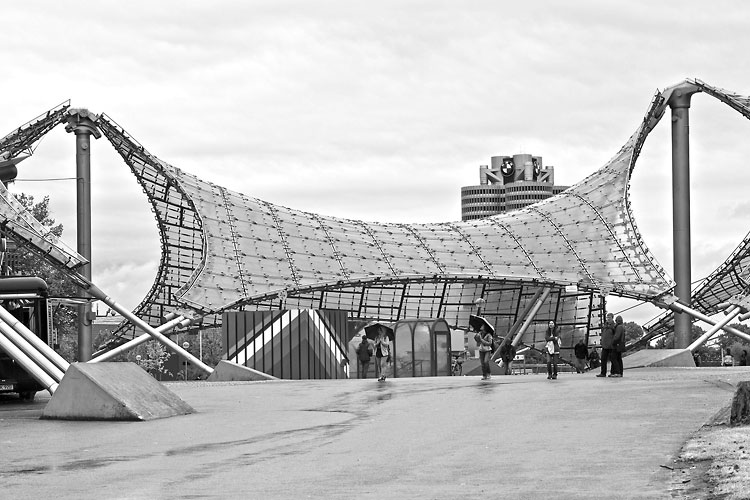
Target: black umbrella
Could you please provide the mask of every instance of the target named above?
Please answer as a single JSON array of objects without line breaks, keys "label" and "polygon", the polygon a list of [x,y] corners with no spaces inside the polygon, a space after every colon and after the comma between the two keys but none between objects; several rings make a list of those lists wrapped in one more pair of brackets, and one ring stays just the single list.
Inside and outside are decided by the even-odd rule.
[{"label": "black umbrella", "polygon": [[394,341],[394,330],[386,324],[374,321],[367,324],[364,328],[366,336],[371,339],[376,339],[379,332],[380,328],[384,328],[386,337],[392,341]]},{"label": "black umbrella", "polygon": [[470,315],[469,320],[469,324],[475,331],[479,331],[480,328],[483,324],[485,326],[487,331],[493,335],[494,335],[494,328],[484,317],[475,315]]}]

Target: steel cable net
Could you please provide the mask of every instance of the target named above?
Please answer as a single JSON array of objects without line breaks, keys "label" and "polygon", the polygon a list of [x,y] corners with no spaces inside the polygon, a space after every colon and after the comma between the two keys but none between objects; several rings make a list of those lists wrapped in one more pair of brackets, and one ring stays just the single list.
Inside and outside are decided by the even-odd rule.
[{"label": "steel cable net", "polygon": [[51,233],[49,228],[38,222],[28,210],[8,191],[4,184],[0,182],[0,213],[3,229],[8,232],[20,242],[26,245],[37,253],[45,257],[53,264],[66,270],[74,270],[89,262],[85,258],[69,247],[55,235]]},{"label": "steel cable net", "polygon": [[[54,265],[64,270],[72,271],[89,262],[85,258],[69,247],[46,227],[36,220],[32,214],[8,191],[4,183],[0,183],[0,227],[20,244],[24,244],[33,251],[45,257]],[[68,100],[14,130],[0,140],[0,165],[14,165],[33,153],[33,145],[63,120],[70,106]]]},{"label": "steel cable net", "polygon": [[[561,194],[520,210],[479,220],[432,224],[404,224],[365,222],[325,216],[279,206],[207,182],[157,159],[104,114],[99,117],[97,125],[130,167],[151,203],[160,231],[162,257],[153,287],[135,312],[154,325],[164,313],[180,309],[195,316],[216,315],[227,309],[278,306],[351,309],[369,317],[388,319],[465,307],[479,296],[498,295],[501,304],[523,287],[553,286],[576,284],[580,290],[651,300],[672,289],[673,283],[645,246],[635,224],[628,201],[629,178],[643,143],[664,112],[668,89],[656,95],[640,126],[618,153],[607,164]],[[739,283],[732,270],[747,258],[747,242],[706,285],[704,295],[711,298],[703,308],[715,303]],[[695,81],[688,81],[747,116],[750,99]],[[45,253],[58,245],[39,240],[37,245]],[[2,210],[6,221],[15,219],[15,211]]]},{"label": "steel cable net", "polygon": [[[645,247],[632,220],[626,198],[635,147],[641,135],[643,124],[616,156],[596,172],[556,197],[517,211],[480,220],[432,224],[404,224],[365,222],[319,215],[268,203],[199,179],[152,156],[110,120],[102,128],[104,135],[112,142],[137,175],[155,210],[167,256],[165,263],[173,269],[193,267],[194,271],[172,295],[175,303],[204,315],[266,301],[281,294],[290,299],[305,297],[318,308],[340,306],[341,297],[329,304],[325,298],[335,295],[316,291],[380,284],[452,279],[466,282],[511,280],[554,285],[578,284],[581,288],[643,299],[655,297],[674,285]],[[173,221],[181,206],[189,209],[192,219],[181,227]],[[175,263],[184,247],[175,242],[187,238],[191,262]],[[159,180],[144,181],[149,176]]]}]

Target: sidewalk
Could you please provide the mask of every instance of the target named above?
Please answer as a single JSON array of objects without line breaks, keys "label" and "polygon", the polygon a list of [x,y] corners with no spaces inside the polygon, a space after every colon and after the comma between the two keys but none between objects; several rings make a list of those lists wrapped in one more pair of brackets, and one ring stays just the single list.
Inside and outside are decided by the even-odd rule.
[{"label": "sidewalk", "polygon": [[623,379],[597,378],[592,374],[563,374],[553,382],[542,375],[495,376],[485,383],[477,377],[454,377],[376,380],[278,381],[243,383],[172,382],[168,387],[197,410],[197,414],[145,422],[76,422],[37,420],[45,398],[41,392],[33,408],[0,401],[0,480],[5,498],[162,499],[195,498],[233,499],[350,498],[478,499],[501,498],[642,499],[669,498],[669,465],[685,441],[724,406],[730,403],[736,381],[750,379],[750,369],[738,368],[627,369]]}]

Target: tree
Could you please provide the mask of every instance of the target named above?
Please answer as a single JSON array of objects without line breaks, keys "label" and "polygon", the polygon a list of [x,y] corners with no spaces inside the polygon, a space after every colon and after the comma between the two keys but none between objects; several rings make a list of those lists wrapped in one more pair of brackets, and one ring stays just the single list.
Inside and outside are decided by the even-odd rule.
[{"label": "tree", "polygon": [[[65,273],[54,266],[26,246],[18,246],[14,251],[11,271],[13,275],[39,276],[47,283],[49,295],[53,297],[77,297],[77,287],[67,277]],[[77,354],[77,309],[58,305],[52,310],[53,326],[57,331],[58,339],[56,348],[63,358],[69,361],[75,361]],[[47,195],[40,202],[36,202],[33,196],[20,193],[14,196],[41,224],[50,229],[50,232],[59,238],[63,232],[63,225],[55,223],[49,207],[50,199]]]},{"label": "tree", "polygon": [[[723,331],[718,336],[718,344],[723,351],[737,343],[741,345],[745,345],[745,349],[750,348],[750,344],[739,337],[727,332]],[[744,325],[739,323],[735,323],[730,325],[728,325],[741,332],[750,335],[750,327]]]},{"label": "tree", "polygon": [[[721,354],[721,348],[716,344],[707,342],[695,349],[694,353],[701,361],[701,365],[719,365]],[[655,348],[664,349],[674,348],[674,333],[670,332],[655,342]],[[697,325],[693,324],[691,330],[691,342],[695,341],[707,331]]]},{"label": "tree", "polygon": [[[670,349],[675,348],[675,339],[674,332],[670,332],[659,339],[655,344],[655,348],[662,349]],[[706,332],[699,325],[693,324],[691,328],[691,334],[690,341],[693,342]]]},{"label": "tree", "polygon": [[63,228],[62,224],[55,225],[55,220],[51,218],[51,212],[49,208],[50,196],[46,196],[39,202],[34,204],[34,197],[23,193],[18,193],[15,197],[34,217],[39,222],[50,230],[50,232],[59,238],[62,236]]},{"label": "tree", "polygon": [[623,325],[626,345],[634,341],[640,339],[643,335],[643,330],[641,326],[636,323],[631,321],[632,322],[625,322]]},{"label": "tree", "polygon": [[[739,359],[743,350],[747,351],[750,355],[750,343],[739,337],[727,332],[723,332],[718,335],[718,344],[723,355],[728,348],[735,361]],[[750,335],[750,327],[737,323],[729,325],[743,333]]]},{"label": "tree", "polygon": [[142,368],[153,376],[154,378],[161,379],[161,375],[173,375],[170,371],[166,369],[166,361],[170,358],[171,354],[164,345],[155,340],[150,340],[130,350],[117,358],[116,361],[128,361],[137,363]]},{"label": "tree", "polygon": [[[188,352],[200,360],[207,365],[212,367],[217,365],[224,355],[224,349],[222,339],[222,332],[221,328],[201,328],[200,326],[188,332],[186,338],[189,342]],[[206,374],[201,370],[190,363],[187,368],[187,378],[192,380],[201,378]],[[179,364],[180,368],[177,374],[178,379],[185,376],[184,370],[184,366],[181,361]],[[171,355],[178,357],[175,353]]]}]

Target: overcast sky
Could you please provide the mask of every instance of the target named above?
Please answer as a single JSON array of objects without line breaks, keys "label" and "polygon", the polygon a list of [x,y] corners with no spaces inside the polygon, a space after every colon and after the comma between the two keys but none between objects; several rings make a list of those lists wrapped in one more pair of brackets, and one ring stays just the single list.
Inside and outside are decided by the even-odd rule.
[{"label": "overcast sky", "polygon": [[[469,1],[145,1],[31,1],[3,3],[0,136],[67,99],[76,107],[107,114],[161,160],[230,189],[286,206],[327,215],[381,222],[440,222],[460,220],[460,186],[478,184],[478,168],[493,156],[526,153],[542,156],[545,165],[554,165],[557,184],[573,184],[606,163],[637,128],[655,92],[691,77],[750,96],[750,68],[746,56],[750,43],[750,6],[730,1]],[[748,231],[750,122],[712,98],[698,94],[690,110],[693,255],[693,280],[706,276],[727,257]],[[153,284],[160,252],[158,232],[144,194],[104,137],[92,145],[93,209],[93,281],[122,304],[134,308]],[[672,273],[670,121],[668,114],[647,141],[632,180],[632,201],[638,226],[660,263]],[[75,139],[60,126],[42,140],[32,157],[19,165],[19,180],[10,190],[51,197],[53,216],[65,226],[64,240],[75,249],[75,184],[72,180],[31,181],[75,176]],[[640,306],[625,313],[625,319],[644,322],[656,313]]]}]

